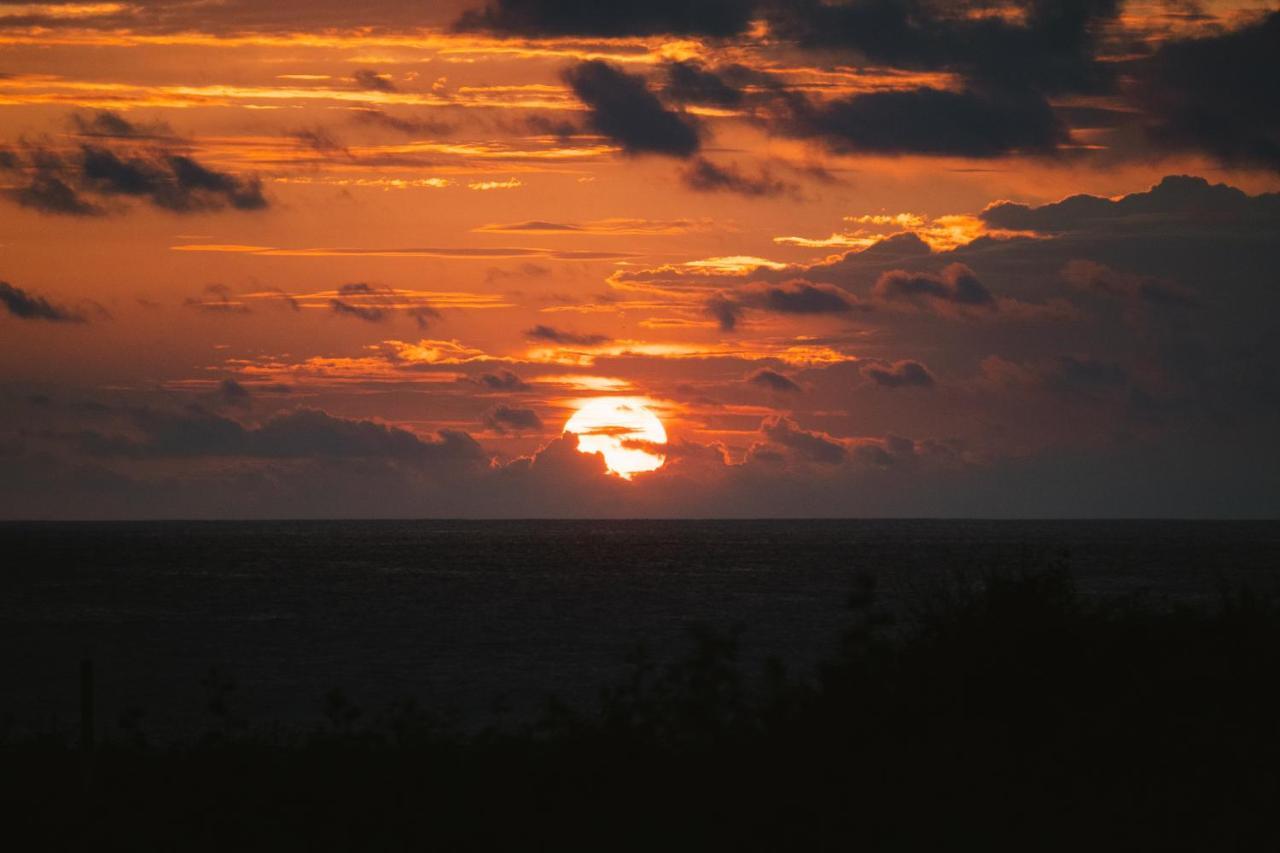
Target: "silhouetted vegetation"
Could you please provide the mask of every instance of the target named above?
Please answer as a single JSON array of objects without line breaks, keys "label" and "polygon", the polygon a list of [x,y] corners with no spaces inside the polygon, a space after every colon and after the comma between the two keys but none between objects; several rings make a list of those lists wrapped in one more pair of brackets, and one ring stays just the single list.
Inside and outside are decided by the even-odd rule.
[{"label": "silhouetted vegetation", "polygon": [[538,721],[467,731],[410,701],[368,714],[338,690],[322,699],[327,723],[310,731],[251,725],[235,711],[235,682],[216,670],[206,679],[211,724],[204,738],[179,746],[148,745],[136,712],[90,750],[60,736],[4,736],[1,792],[8,831],[38,840],[41,849],[147,850],[689,850],[1150,849],[1273,849],[1280,836],[1273,814],[1280,797],[1280,612],[1274,601],[1232,592],[1213,605],[1175,608],[1083,600],[1062,574],[999,577],[919,598],[910,613],[892,618],[877,610],[870,584],[851,597],[851,626],[839,650],[815,677],[792,677],[775,665],[749,675],[737,664],[735,636],[694,629],[689,656],[662,666],[638,651],[592,714],[551,703]]}]

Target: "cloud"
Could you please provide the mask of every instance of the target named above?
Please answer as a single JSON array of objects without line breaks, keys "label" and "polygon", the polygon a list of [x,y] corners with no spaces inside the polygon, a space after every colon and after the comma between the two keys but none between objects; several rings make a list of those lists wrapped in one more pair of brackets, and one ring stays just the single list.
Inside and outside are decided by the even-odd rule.
[{"label": "cloud", "polygon": [[704,305],[706,312],[717,321],[720,329],[724,331],[731,331],[735,329],[743,313],[743,306],[726,294],[718,294],[709,298]]},{"label": "cloud", "polygon": [[1175,282],[1157,277],[1125,273],[1091,261],[1073,260],[1063,268],[1063,278],[1072,286],[1082,291],[1105,296],[1127,299],[1155,307],[1182,309],[1202,306],[1202,301],[1194,291]]},{"label": "cloud", "polygon": [[42,297],[14,286],[5,281],[0,281],[0,302],[10,315],[25,320],[41,320],[53,322],[64,322],[81,323],[87,321],[83,314],[54,304]]},{"label": "cloud", "polygon": [[927,367],[919,362],[910,360],[904,360],[891,363],[872,362],[861,368],[861,374],[878,386],[890,389],[915,387],[930,388],[936,383],[934,377]]},{"label": "cloud", "polygon": [[698,128],[693,118],[682,113],[668,110],[648,88],[644,79],[599,60],[588,60],[571,67],[564,72],[564,78],[576,95],[588,108],[587,122],[593,130],[617,142],[627,154],[653,153],[684,158],[696,152],[700,146]]},{"label": "cloud", "polygon": [[1050,387],[1060,390],[1072,390],[1119,386],[1127,382],[1126,372],[1120,365],[1092,358],[1062,355],[1043,374]]},{"label": "cloud", "polygon": [[491,247],[487,248],[454,246],[378,247],[326,246],[285,247],[238,244],[187,243],[169,247],[175,251],[227,253],[243,256],[252,255],[303,258],[326,257],[417,257],[502,259],[535,257],[562,260],[615,260],[636,257],[636,253],[621,251],[561,250],[525,247]]},{"label": "cloud", "polygon": [[787,98],[785,112],[775,120],[777,129],[785,135],[818,139],[836,153],[905,154],[989,158],[1016,153],[1048,154],[1069,140],[1067,130],[1045,98],[1031,91],[954,91],[923,87],[910,90],[872,92],[818,103],[799,97]]},{"label": "cloud", "polygon": [[488,390],[506,392],[522,392],[530,390],[531,386],[512,371],[504,369],[493,373],[487,373],[472,377],[465,379]]},{"label": "cloud", "polygon": [[331,131],[325,128],[318,127],[314,128],[304,128],[292,131],[289,136],[310,149],[325,154],[339,154],[350,156],[350,150],[335,138]]},{"label": "cloud", "polygon": [[740,87],[732,85],[720,76],[709,70],[699,63],[691,60],[670,62],[667,67],[667,84],[665,90],[669,98],[680,103],[689,103],[729,108],[739,106],[743,100],[743,93]]},{"label": "cloud", "polygon": [[1280,172],[1280,72],[1275,57],[1280,54],[1280,12],[1273,11],[1255,22],[1229,32],[1166,42],[1149,58],[1135,64],[1136,87],[1135,100],[1142,108],[1148,140],[1160,149],[1202,151],[1229,165],[1261,167]]},{"label": "cloud", "polygon": [[745,381],[749,383],[773,392],[788,393],[801,393],[803,389],[795,381],[783,374],[767,368],[762,368],[749,375]]},{"label": "cloud", "polygon": [[610,342],[611,338],[601,334],[583,334],[562,330],[547,325],[539,324],[525,331],[525,336],[530,339],[566,345],[581,346],[595,346]]},{"label": "cloud", "polygon": [[333,313],[362,320],[366,322],[377,323],[381,322],[387,318],[387,312],[381,308],[373,306],[358,305],[337,297],[330,299],[328,304]]},{"label": "cloud", "polygon": [[1089,356],[1061,355],[1055,357],[1017,363],[995,356],[989,357],[982,362],[983,375],[988,381],[1001,385],[1020,385],[1060,393],[1086,393],[1126,387],[1129,381],[1128,373],[1118,363]]},{"label": "cloud", "polygon": [[389,92],[394,92],[398,90],[388,76],[371,69],[358,69],[352,74],[352,79],[359,88],[372,91]]},{"label": "cloud", "polygon": [[705,311],[716,319],[723,331],[733,330],[746,309],[786,315],[832,315],[868,309],[845,291],[829,284],[817,284],[802,280],[794,280],[779,284],[757,282],[711,296],[704,304]]},{"label": "cloud", "polygon": [[230,288],[225,285],[215,283],[204,286],[202,297],[188,297],[183,304],[194,309],[210,313],[247,315],[252,312],[249,305],[241,299],[234,297]]},{"label": "cloud", "polygon": [[760,432],[773,444],[791,451],[803,460],[826,465],[838,465],[845,461],[847,454],[844,444],[824,433],[802,430],[791,418],[775,417],[764,420],[760,426]]},{"label": "cloud", "polygon": [[[23,142],[20,156],[11,153],[9,168],[29,175],[29,183],[5,191],[19,205],[47,214],[81,216],[106,214],[105,200],[136,197],[170,212],[185,214],[231,209],[246,211],[260,210],[269,206],[257,177],[244,178],[209,168],[185,153],[180,141],[168,136],[167,126],[159,125],[147,127],[131,123],[112,112],[99,112],[89,119],[74,113],[72,118],[82,136],[108,141],[112,144],[81,142],[78,154],[65,156],[41,146]],[[139,140],[151,143],[144,150],[136,147]]]},{"label": "cloud", "polygon": [[995,298],[969,267],[956,263],[945,267],[940,274],[914,273],[898,270],[887,272],[880,276],[872,292],[877,298],[887,301],[913,301],[922,299],[961,306],[996,310]]},{"label": "cloud", "polygon": [[550,268],[542,265],[527,262],[514,269],[505,269],[497,267],[486,269],[485,278],[486,284],[509,278],[544,278],[550,276],[552,272]]},{"label": "cloud", "polygon": [[744,299],[752,307],[781,314],[824,314],[843,313],[853,309],[854,305],[850,296],[840,289],[827,285],[815,284],[800,280],[795,280],[775,286],[765,286],[738,292],[738,296]]},{"label": "cloud", "polygon": [[615,217],[611,218],[578,222],[559,222],[543,220],[531,220],[509,223],[487,223],[471,229],[478,232],[493,233],[568,234],[599,235],[644,235],[649,234],[672,235],[710,229],[711,223],[707,220],[677,219],[651,219]]},{"label": "cloud", "polygon": [[1155,216],[1161,222],[1181,221],[1202,230],[1214,227],[1225,227],[1233,231],[1246,228],[1270,230],[1280,227],[1280,193],[1267,193],[1251,196],[1236,188],[1223,184],[1211,184],[1201,176],[1169,175],[1147,191],[1128,194],[1118,199],[1080,194],[1052,203],[1034,207],[1012,202],[1001,202],[990,205],[979,216],[992,227],[1018,231],[1032,231],[1051,234],[1096,230],[1136,229],[1150,230]]},{"label": "cloud", "polygon": [[72,114],[71,120],[79,135],[84,136],[123,139],[172,139],[175,135],[168,125],[161,122],[146,124],[131,122],[114,112],[106,110],[94,112],[89,118],[79,113]]},{"label": "cloud", "polygon": [[1113,72],[1098,56],[1100,44],[1121,8],[1121,0],[1061,0],[1057,2],[1017,1],[1001,6],[1014,14],[974,14],[996,8],[986,3],[922,3],[915,0],[875,0],[871,2],[829,3],[822,0],[793,0],[770,7],[771,33],[810,48],[844,48],[862,56],[864,62],[907,69],[951,72],[982,88],[1029,89],[1049,93],[1104,91],[1112,84]]},{"label": "cloud", "polygon": [[498,406],[484,415],[484,424],[491,429],[499,433],[514,432],[540,432],[543,428],[543,422],[534,410],[527,408],[512,407],[504,404]]},{"label": "cloud", "polygon": [[534,36],[595,36],[612,37],[658,35],[680,35],[726,37],[746,32],[757,3],[753,0],[642,0],[602,3],[595,0],[490,0],[482,8],[465,12],[455,23],[455,28],[464,31],[478,30],[511,35]]},{"label": "cloud", "polygon": [[706,192],[725,191],[749,197],[771,197],[796,192],[796,186],[774,178],[767,169],[762,170],[758,176],[752,177],[743,174],[734,162],[726,166],[720,166],[702,157],[697,157],[680,175],[685,186],[696,191]]},{"label": "cloud", "polygon": [[100,214],[104,208],[79,194],[84,191],[106,197],[122,196],[143,197],[156,206],[177,213],[192,213],[216,210],[229,206],[239,210],[256,210],[268,206],[256,179],[246,181],[208,169],[189,157],[182,155],[162,155],[152,159],[136,158],[123,159],[107,149],[85,145],[77,173],[70,169],[61,173],[48,167],[38,167],[30,184],[13,192],[12,197],[21,205],[47,213],[78,215]]},{"label": "cloud", "polygon": [[64,174],[61,158],[39,151],[32,153],[33,171],[28,185],[6,190],[7,195],[19,205],[45,214],[76,216],[95,216],[104,214],[105,210],[98,204],[83,197],[68,181]]},{"label": "cloud", "polygon": [[578,233],[584,230],[582,226],[577,224],[551,222],[543,220],[530,220],[516,223],[491,223],[480,226],[473,230],[486,232],[503,233]]},{"label": "cloud", "polygon": [[414,319],[419,329],[424,330],[428,329],[434,321],[442,318],[442,313],[429,305],[421,305],[406,309],[405,313]]},{"label": "cloud", "polygon": [[434,118],[415,116],[394,115],[377,108],[366,107],[356,110],[353,114],[353,120],[372,126],[383,128],[407,135],[424,134],[432,136],[446,136],[453,132],[453,126]]},{"label": "cloud", "polygon": [[302,409],[278,415],[259,426],[246,426],[237,421],[191,405],[179,411],[136,409],[127,412],[138,434],[134,436],[87,433],[82,437],[85,449],[95,455],[140,458],[189,457],[241,457],[279,459],[389,459],[418,464],[457,462],[475,464],[487,463],[487,454],[468,434],[452,430],[441,430],[436,441],[424,441],[409,431],[371,421],[339,418],[317,409]]},{"label": "cloud", "polygon": [[231,406],[247,406],[253,396],[244,385],[232,378],[225,378],[219,384],[217,393],[222,402]]},{"label": "cloud", "polygon": [[770,132],[819,140],[834,152],[992,158],[1015,154],[1052,154],[1071,139],[1066,124],[1049,99],[1067,93],[1105,94],[1114,88],[1115,64],[1100,57],[1104,36],[1120,10],[1121,0],[1067,0],[1057,3],[1022,0],[1000,8],[1010,14],[979,14],[995,9],[989,4],[920,3],[915,0],[833,3],[821,0],[801,0],[769,6],[770,35],[812,50],[849,52],[865,64],[914,72],[947,73],[957,78],[955,86],[873,91],[818,101],[795,91],[773,91],[772,107],[760,121]]},{"label": "cloud", "polygon": [[246,180],[207,168],[188,156],[170,153],[122,158],[109,149],[86,145],[81,150],[81,178],[86,189],[105,196],[128,196],[145,197],[155,206],[177,213],[191,213],[217,210],[228,207],[244,211],[264,209],[267,205],[257,178]]},{"label": "cloud", "polygon": [[388,319],[399,310],[413,318],[420,329],[427,329],[431,322],[441,317],[440,312],[429,304],[411,304],[422,296],[364,282],[340,284],[335,296],[329,298],[326,304],[333,313],[373,323],[378,323]]}]

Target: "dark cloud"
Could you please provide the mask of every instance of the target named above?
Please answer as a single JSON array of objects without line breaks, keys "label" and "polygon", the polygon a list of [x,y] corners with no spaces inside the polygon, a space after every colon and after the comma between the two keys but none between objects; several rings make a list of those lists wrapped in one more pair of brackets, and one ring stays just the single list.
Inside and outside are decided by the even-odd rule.
[{"label": "dark cloud", "polygon": [[522,120],[523,131],[543,136],[553,136],[562,140],[566,140],[583,132],[579,126],[569,120],[534,114]]},{"label": "dark cloud", "polygon": [[125,139],[172,139],[175,135],[168,125],[161,122],[143,124],[132,122],[112,111],[102,110],[88,116],[78,113],[73,114],[71,120],[79,135],[86,136]]},{"label": "dark cloud", "polygon": [[19,205],[50,214],[73,215],[99,215],[107,212],[100,200],[124,197],[144,199],[159,208],[182,214],[214,211],[229,208],[245,211],[258,210],[268,207],[258,178],[243,178],[208,168],[181,151],[178,141],[157,135],[157,131],[130,123],[113,113],[102,112],[89,119],[77,115],[73,117],[85,136],[123,140],[150,139],[153,144],[140,154],[124,142],[124,147],[82,143],[78,156],[67,158],[36,145],[23,145],[23,157],[13,167],[30,175],[29,183],[6,192]]},{"label": "dark cloud", "polygon": [[466,381],[476,384],[488,390],[507,392],[521,392],[530,390],[531,386],[512,371],[503,369],[493,373],[488,373],[473,377],[469,377]]},{"label": "dark cloud", "polygon": [[190,297],[184,300],[184,305],[205,312],[220,314],[234,314],[245,315],[251,313],[249,306],[241,300],[234,297],[230,288],[225,285],[216,283],[206,285],[200,297]]},{"label": "dark cloud", "polygon": [[997,357],[991,357],[982,362],[983,373],[988,380],[1005,385],[1020,385],[1060,393],[1091,393],[1127,387],[1129,380],[1128,372],[1118,363],[1091,356],[1061,355],[1054,357],[1016,363]]},{"label": "dark cloud", "polygon": [[925,365],[913,360],[903,360],[890,363],[872,362],[861,368],[861,374],[880,387],[892,389],[916,387],[929,388],[934,386],[935,380],[932,374]]},{"label": "dark cloud", "polygon": [[526,232],[547,233],[579,232],[583,230],[581,226],[572,224],[552,222],[541,220],[527,220],[527,221],[491,226],[485,226],[485,230],[504,231],[522,233]]},{"label": "dark cloud", "polygon": [[995,309],[995,299],[986,287],[966,265],[955,263],[944,268],[940,274],[914,273],[898,270],[887,272],[880,276],[872,291],[877,298],[888,301],[901,300],[933,300],[960,306]]},{"label": "dark cloud", "polygon": [[828,465],[838,465],[845,460],[847,453],[845,445],[823,433],[802,430],[791,418],[777,417],[764,420],[760,426],[760,431],[770,442],[793,452],[803,460]]},{"label": "dark cloud", "polygon": [[510,278],[544,278],[550,276],[552,272],[548,267],[530,262],[526,262],[513,269],[505,269],[497,267],[490,267],[485,274],[485,281],[489,283]]},{"label": "dark cloud", "polygon": [[534,410],[527,408],[512,407],[504,404],[496,407],[484,415],[484,424],[491,429],[499,433],[514,432],[540,432],[543,428],[543,422]]},{"label": "dark cloud", "polygon": [[397,90],[394,84],[388,79],[388,75],[384,75],[372,69],[358,69],[351,76],[358,87],[366,90],[386,92],[393,92]]},{"label": "dark cloud", "polygon": [[329,129],[318,127],[313,128],[304,128],[292,131],[289,136],[308,148],[323,154],[341,154],[350,156],[349,149],[336,138]]},{"label": "dark cloud", "polygon": [[1027,91],[951,91],[924,87],[911,90],[874,92],[818,103],[798,96],[786,99],[784,112],[773,125],[781,134],[818,140],[837,153],[910,154],[988,158],[1017,153],[1048,154],[1070,138],[1066,128],[1043,95]]},{"label": "dark cloud", "polygon": [[384,321],[388,315],[384,309],[374,306],[356,304],[342,298],[331,298],[328,303],[332,312],[339,315],[353,317],[367,322],[376,323]]},{"label": "dark cloud", "polygon": [[407,135],[424,134],[432,136],[444,136],[453,132],[454,126],[430,117],[390,114],[383,110],[374,108],[360,108],[353,113],[354,120],[368,125],[384,128]]},{"label": "dark cloud", "polygon": [[700,146],[698,127],[692,117],[666,108],[648,88],[643,77],[630,74],[602,61],[593,60],[580,63],[564,71],[564,77],[577,96],[589,109],[587,121],[593,130],[615,141],[629,154],[653,153],[679,157],[690,157]]},{"label": "dark cloud", "polygon": [[1091,261],[1075,260],[1065,266],[1062,277],[1071,285],[1079,290],[1100,295],[1133,300],[1152,306],[1171,308],[1191,308],[1200,306],[1202,302],[1194,291],[1175,282],[1153,276],[1125,273]]},{"label": "dark cloud", "polygon": [[253,396],[244,385],[232,378],[225,378],[219,384],[217,393],[222,402],[231,406],[247,406]]},{"label": "dark cloud", "polygon": [[866,465],[881,468],[890,468],[895,465],[895,457],[879,444],[868,443],[858,445],[853,448],[854,458]]},{"label": "dark cloud", "polygon": [[1099,60],[1100,42],[1121,8],[1121,0],[1020,0],[1001,6],[1015,15],[981,14],[995,9],[997,5],[981,0],[938,2],[915,0],[852,0],[840,4],[815,0],[792,0],[770,6],[770,22],[775,35],[809,47],[847,50],[871,63],[918,70],[949,71],[985,88],[1028,89],[1049,93],[1102,91],[1110,85],[1114,76],[1108,64]]},{"label": "dark cloud", "polygon": [[850,296],[839,288],[800,280],[795,280],[778,285],[749,290],[742,294],[750,306],[777,313],[788,314],[825,314],[842,313],[852,310],[855,306]]},{"label": "dark cloud", "polygon": [[926,452],[940,450],[933,442],[925,442],[923,447],[913,439],[890,434],[881,439],[858,439],[851,449],[851,454],[855,460],[869,467],[885,470],[909,467],[918,461],[921,449]]},{"label": "dark cloud", "polygon": [[10,315],[25,320],[41,320],[55,322],[67,322],[80,323],[86,320],[83,314],[54,304],[43,297],[36,295],[0,280],[0,302]]},{"label": "dark cloud", "polygon": [[743,306],[726,294],[718,294],[709,298],[704,306],[707,313],[716,320],[721,330],[730,331],[735,329],[743,313]]},{"label": "dark cloud", "polygon": [[414,319],[417,325],[420,330],[425,330],[435,321],[441,319],[442,315],[437,309],[424,305],[407,308],[406,314]]},{"label": "dark cloud", "polygon": [[1236,30],[1204,37],[1164,42],[1150,58],[1136,64],[1134,71],[1137,80],[1134,101],[1143,109],[1148,139],[1157,147],[1172,150],[1202,151],[1229,165],[1262,167],[1280,172],[1280,62],[1280,12],[1272,12],[1257,22]]},{"label": "dark cloud", "polygon": [[767,368],[762,368],[749,375],[746,380],[750,384],[775,392],[786,393],[800,393],[803,389],[795,381],[783,374]]},{"label": "dark cloud", "polygon": [[1121,386],[1127,383],[1127,372],[1118,364],[1091,358],[1062,355],[1041,373],[1047,384],[1055,390],[1074,390]]},{"label": "dark cloud", "polygon": [[749,197],[771,197],[796,192],[797,188],[793,185],[774,178],[767,169],[761,171],[759,175],[754,177],[743,174],[736,164],[720,166],[702,157],[697,157],[680,175],[685,186],[696,191],[711,192],[719,191],[730,192]]},{"label": "dark cloud", "polygon": [[85,185],[93,191],[105,195],[145,196],[156,206],[177,213],[190,213],[217,210],[229,206],[238,210],[257,210],[267,207],[258,179],[243,179],[207,168],[187,155],[162,153],[150,158],[138,157],[123,158],[108,149],[87,145],[82,147],[82,174]]},{"label": "dark cloud", "polygon": [[980,214],[983,220],[995,228],[1052,233],[1124,228],[1149,229],[1156,222],[1181,221],[1202,227],[1261,228],[1269,230],[1280,227],[1280,193],[1268,193],[1251,196],[1236,188],[1223,184],[1211,184],[1202,177],[1173,175],[1165,177],[1148,191],[1129,194],[1117,199],[1088,195],[1075,195],[1058,202],[1034,207],[1012,202],[1001,202],[988,207]]},{"label": "dark cloud", "polygon": [[621,0],[605,3],[594,0],[490,0],[482,8],[465,12],[455,24],[455,28],[466,31],[475,30],[520,36],[596,36],[613,37],[669,34],[726,37],[745,32],[758,3],[753,0]]},{"label": "dark cloud", "polygon": [[366,282],[354,282],[340,285],[337,290],[337,296],[329,299],[328,304],[332,312],[372,323],[382,322],[402,310],[404,314],[414,319],[420,329],[427,329],[432,322],[441,318],[440,312],[429,305],[403,306],[404,298],[388,287],[372,285]]},{"label": "dark cloud", "polygon": [[792,280],[781,284],[753,283],[734,290],[718,293],[709,298],[704,305],[705,310],[718,321],[721,328],[727,331],[735,328],[745,309],[791,315],[827,315],[867,309],[844,290],[828,284],[817,284],[801,280]]},{"label": "dark cloud", "polygon": [[85,450],[98,456],[157,457],[250,457],[277,459],[323,458],[390,459],[422,463],[445,462],[486,462],[488,456],[468,434],[451,430],[440,430],[438,441],[424,441],[409,431],[370,421],[338,418],[319,410],[305,409],[279,415],[256,428],[194,406],[177,411],[138,409],[128,412],[137,435],[85,434],[82,438]]},{"label": "dark cloud", "polygon": [[34,161],[30,183],[6,192],[18,205],[48,214],[76,216],[93,216],[105,214],[105,210],[99,205],[87,199],[64,178],[63,164],[60,158],[36,150],[30,158]]},{"label": "dark cloud", "polygon": [[583,334],[562,330],[547,325],[539,324],[525,331],[525,336],[530,339],[565,345],[584,346],[595,346],[610,342],[611,338],[600,334]]},{"label": "dark cloud", "polygon": [[852,62],[916,71],[947,72],[959,77],[958,87],[869,92],[832,100],[815,100],[800,93],[776,90],[764,124],[769,130],[796,137],[818,139],[835,152],[995,158],[1011,154],[1051,154],[1070,141],[1065,115],[1055,111],[1050,99],[1065,93],[1099,93],[1113,90],[1116,64],[1099,58],[1107,27],[1116,19],[1122,0],[1022,0],[1000,7],[1009,14],[992,14],[995,5],[979,0],[951,3],[916,0],[852,0],[842,3],[800,0],[769,6],[771,36],[838,56],[849,55]]},{"label": "dark cloud", "polygon": [[301,304],[295,296],[280,288],[276,287],[270,287],[265,290],[268,299],[281,305],[287,307],[293,311],[298,312],[302,310]]},{"label": "dark cloud", "polygon": [[669,99],[680,102],[731,108],[740,105],[743,100],[743,91],[695,61],[685,60],[670,63],[667,67],[667,82],[665,90]]}]

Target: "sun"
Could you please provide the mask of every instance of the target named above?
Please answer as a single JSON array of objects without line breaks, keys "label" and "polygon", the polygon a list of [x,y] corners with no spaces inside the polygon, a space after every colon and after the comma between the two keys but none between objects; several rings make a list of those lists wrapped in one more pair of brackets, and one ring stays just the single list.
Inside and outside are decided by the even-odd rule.
[{"label": "sun", "polygon": [[661,421],[646,406],[647,399],[635,397],[601,397],[585,401],[569,419],[564,430],[578,435],[578,450],[585,453],[601,453],[609,470],[626,479],[631,479],[634,474],[656,470],[664,464],[665,456],[643,446],[627,446],[632,442],[642,442],[652,445],[663,445],[667,443],[666,432]]}]

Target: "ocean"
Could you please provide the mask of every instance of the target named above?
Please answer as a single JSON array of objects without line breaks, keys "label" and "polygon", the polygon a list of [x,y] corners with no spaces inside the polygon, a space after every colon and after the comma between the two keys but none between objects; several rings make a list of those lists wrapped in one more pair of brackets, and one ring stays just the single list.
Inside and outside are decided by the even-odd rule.
[{"label": "ocean", "polygon": [[1158,605],[1215,600],[1226,586],[1270,593],[1280,589],[1280,522],[1086,521],[424,521],[0,523],[0,720],[13,731],[75,730],[81,659],[94,661],[98,726],[108,735],[125,719],[157,740],[192,736],[211,724],[208,706],[211,668],[236,716],[256,725],[310,726],[322,719],[325,696],[336,687],[370,719],[404,696],[451,715],[465,728],[532,717],[550,695],[588,709],[601,688],[622,679],[626,656],[642,645],[659,661],[682,654],[691,624],[738,633],[742,663],[750,671],[771,657],[804,675],[833,653],[850,618],[848,599],[862,577],[875,577],[880,605],[901,616],[938,589],[991,572],[1066,570],[1089,597],[1141,596]]}]

